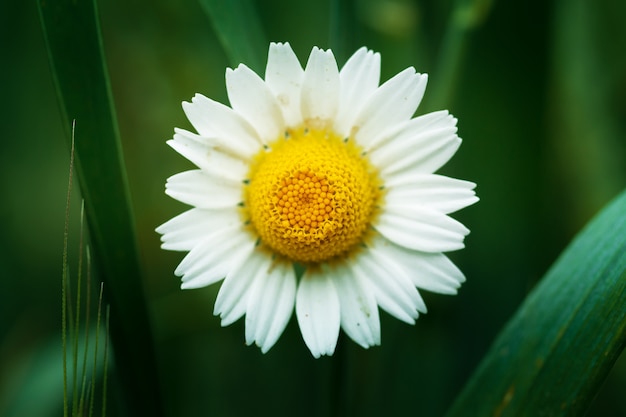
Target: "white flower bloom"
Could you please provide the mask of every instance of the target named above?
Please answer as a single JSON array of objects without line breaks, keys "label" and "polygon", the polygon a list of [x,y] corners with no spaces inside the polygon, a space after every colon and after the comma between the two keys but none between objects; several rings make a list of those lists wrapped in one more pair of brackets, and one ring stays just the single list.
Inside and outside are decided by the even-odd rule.
[{"label": "white flower bloom", "polygon": [[231,108],[198,94],[182,107],[198,134],[178,129],[168,144],[199,168],[174,175],[166,181],[166,194],[194,207],[157,228],[165,249],[189,252],[174,272],[182,278],[182,288],[199,288],[224,280],[213,308],[225,327],[245,315],[245,340],[266,352],[278,341],[294,310],[305,343],[315,357],[334,353],[340,328],[363,348],[381,344],[379,308],[411,325],[426,308],[417,288],[452,295],[466,278],[443,253],[460,249],[469,230],[447,215],[476,202],[473,183],[433,174],[453,156],[462,141],[457,135],[456,120],[444,110],[412,118],[424,94],[428,77],[409,68],[379,86],[380,55],[361,47],[339,71],[332,52],[313,48],[304,70],[288,43],[271,43],[264,80],[243,64],[225,74]]}]

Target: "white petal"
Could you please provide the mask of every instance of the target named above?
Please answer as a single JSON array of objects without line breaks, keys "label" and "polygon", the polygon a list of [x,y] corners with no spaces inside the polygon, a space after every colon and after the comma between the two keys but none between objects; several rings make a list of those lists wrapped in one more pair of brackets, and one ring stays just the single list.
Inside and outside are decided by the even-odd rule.
[{"label": "white petal", "polygon": [[405,131],[410,130],[417,132],[448,127],[456,127],[457,119],[450,115],[447,110],[441,110],[421,115],[399,124],[388,130],[374,143],[365,148],[365,151],[371,152],[387,144],[391,141],[397,141],[396,136],[397,136]]},{"label": "white petal", "polygon": [[447,294],[456,294],[459,287],[466,280],[461,271],[450,261],[448,257],[441,253],[426,253],[412,250],[396,245],[391,242],[386,242],[370,248],[377,255],[381,256],[393,261],[395,265],[403,270],[405,275],[409,277],[416,287],[433,292]]},{"label": "white petal", "polygon": [[218,150],[212,147],[204,141],[203,138],[181,129],[177,129],[173,140],[166,141],[172,148],[203,170],[217,177],[230,180],[236,183],[240,183],[246,176],[249,169],[248,164],[240,159]]},{"label": "white petal", "polygon": [[265,76],[265,82],[275,96],[282,111],[283,117],[287,126],[292,127],[299,126],[302,122],[302,117],[300,105],[301,101],[301,89],[304,72],[295,54],[288,43],[271,43],[269,50],[268,59]]},{"label": "white petal", "polygon": [[457,121],[450,116],[441,123],[427,127],[422,126],[422,118],[415,118],[402,125],[397,130],[384,134],[383,143],[369,153],[370,161],[381,170],[381,176],[389,178],[398,173],[402,174],[406,173],[411,175],[418,174],[432,173],[445,164],[459,148],[461,140],[456,134],[457,129],[454,123],[444,123],[448,120]]},{"label": "white petal", "polygon": [[230,207],[234,210],[236,205],[242,201],[242,190],[243,184],[239,187],[235,186],[230,182],[221,181],[202,170],[192,170],[176,174],[167,179],[166,186],[166,194],[179,201],[197,207],[215,209]]},{"label": "white petal", "polygon": [[237,320],[245,314],[249,295],[254,282],[268,271],[262,267],[266,264],[269,255],[256,249],[243,261],[238,263],[226,276],[219,291],[215,302],[214,311],[214,315],[219,315],[221,319],[221,326],[228,326]]},{"label": "white petal", "polygon": [[332,355],[335,349],[340,327],[340,305],[336,289],[331,279],[320,271],[307,271],[300,281],[296,296],[296,313],[298,322],[304,341],[314,357],[318,358],[322,355]]},{"label": "white petal", "polygon": [[212,284],[224,278],[242,259],[246,259],[256,244],[249,234],[239,225],[229,227],[224,227],[206,236],[204,240],[190,251],[175,270],[175,274],[182,277],[181,289],[188,289],[204,287]]},{"label": "white petal", "polygon": [[226,83],[229,100],[234,110],[243,116],[256,130],[263,143],[267,143],[271,141],[275,140],[284,134],[285,126],[282,114],[276,99],[269,88],[261,78],[249,68],[242,63],[235,70],[227,69],[226,74]]},{"label": "white petal", "polygon": [[395,207],[386,207],[380,215],[374,227],[385,237],[392,242],[410,249],[433,253],[434,252],[446,252],[464,248],[463,239],[470,231],[459,222],[444,214],[435,211],[422,208],[393,206]]},{"label": "white petal", "polygon": [[479,200],[474,191],[475,184],[470,182],[438,175],[419,175],[412,178],[404,177],[390,180],[385,182],[385,207],[392,208],[396,206],[408,207],[422,207],[448,214],[473,204]]},{"label": "white petal", "polygon": [[423,96],[427,82],[427,74],[417,74],[411,66],[380,86],[370,97],[359,113],[354,124],[355,136],[357,143],[367,149],[376,145],[377,141],[382,140],[386,131],[407,120],[414,114]]},{"label": "white petal", "polygon": [[368,348],[369,346],[380,345],[381,338],[380,333],[380,323],[377,303],[369,284],[361,275],[355,275],[347,266],[335,266],[332,270],[332,278],[339,296],[340,308],[341,326],[348,336],[364,348]]},{"label": "white petal", "polygon": [[367,249],[360,257],[353,267],[355,274],[366,278],[374,292],[378,304],[387,312],[397,318],[410,324],[414,324],[419,315],[418,311],[426,312],[426,307],[419,293],[405,272],[394,264],[394,260],[377,251]]},{"label": "white petal", "polygon": [[301,109],[304,120],[309,122],[313,128],[321,128],[326,127],[328,122],[334,119],[336,115],[338,107],[339,87],[340,85],[338,68],[334,56],[330,50],[324,51],[314,47],[311,53],[304,72],[304,76],[302,84]]},{"label": "white petal", "polygon": [[240,157],[247,158],[254,154],[261,144],[260,140],[255,131],[245,119],[229,107],[197,93],[190,102],[183,102],[183,109],[188,118],[199,134],[206,137],[212,147],[229,152]]},{"label": "white petal", "polygon": [[155,231],[161,234],[162,248],[167,250],[182,251],[189,251],[199,244],[209,235],[219,229],[231,227],[241,223],[240,216],[233,209],[211,210],[193,208],[171,219],[157,228]]},{"label": "white petal", "polygon": [[349,136],[355,118],[361,108],[368,98],[378,88],[380,77],[380,54],[368,50],[364,47],[362,47],[350,57],[346,63],[342,68],[339,75],[340,79],[340,87],[339,110],[335,122],[334,131],[345,137]]},{"label": "white petal", "polygon": [[273,264],[271,259],[267,258],[265,264],[260,268],[267,273],[259,275],[253,283],[251,288],[246,311],[246,322],[245,326],[246,342],[249,345],[255,342],[260,347],[262,352],[266,353],[276,342],[286,327],[292,314],[295,303],[296,285],[295,272],[292,265],[283,263]]}]

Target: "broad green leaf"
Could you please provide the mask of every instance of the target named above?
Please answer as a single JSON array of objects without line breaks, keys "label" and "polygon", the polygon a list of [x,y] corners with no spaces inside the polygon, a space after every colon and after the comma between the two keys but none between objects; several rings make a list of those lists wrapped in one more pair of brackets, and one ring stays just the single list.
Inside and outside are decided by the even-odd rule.
[{"label": "broad green leaf", "polygon": [[96,267],[104,284],[104,294],[111,307],[111,334],[118,374],[132,415],[160,415],[156,364],[152,344],[152,338],[143,290],[126,174],[118,130],[103,53],[97,11],[93,0],[39,0],[38,4],[48,53],[60,103],[64,125],[68,128],[67,137],[71,137],[69,128],[75,119],[75,166],[85,204],[86,212]]},{"label": "broad green leaf", "polygon": [[267,53],[269,45],[263,32],[262,26],[257,14],[250,0],[201,0],[201,4],[211,20],[220,41],[232,65],[237,66],[242,62],[259,74],[263,73]]},{"label": "broad green leaf", "polygon": [[449,412],[446,417],[477,416],[577,416],[585,413],[603,381],[626,344],[626,192],[623,192],[578,235],[528,297],[501,333]]}]

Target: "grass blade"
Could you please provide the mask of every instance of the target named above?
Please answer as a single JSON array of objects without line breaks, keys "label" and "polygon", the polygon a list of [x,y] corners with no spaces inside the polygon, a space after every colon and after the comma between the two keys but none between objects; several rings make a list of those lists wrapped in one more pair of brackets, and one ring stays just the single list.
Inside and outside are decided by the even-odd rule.
[{"label": "grass blade", "polygon": [[626,192],[623,192],[577,236],[526,300],[498,337],[478,369],[452,407],[446,417],[480,416],[579,416],[585,413],[603,381],[626,344]]},{"label": "grass blade", "polygon": [[233,0],[229,1],[217,0],[201,0],[200,3],[212,22],[219,39],[233,67],[241,63],[245,64],[259,74],[263,74],[267,52],[269,46],[260,21],[251,1],[247,0]]},{"label": "grass blade", "polygon": [[[102,387],[102,398],[105,399],[107,398],[108,376],[108,372],[106,372],[108,365],[108,353],[110,325],[110,306],[107,305],[106,309],[105,326],[105,333],[106,335],[104,343],[104,353],[103,366],[105,371],[103,376]],[[102,402],[102,407],[101,416],[104,417],[106,416],[106,408],[107,402],[106,400]]]},{"label": "grass blade", "polygon": [[[94,360],[93,367],[94,371],[92,375],[90,390],[89,409],[88,416],[91,417],[93,416],[93,409],[95,398],[95,391],[96,383],[95,372],[97,368],[98,362],[98,355],[99,339],[100,338],[96,337],[94,352]],[[100,335],[100,329],[102,313],[103,285],[101,284],[99,293],[98,302],[97,314],[96,329],[96,336]],[[107,369],[106,366],[106,360],[105,358],[104,375],[103,380],[106,380]],[[107,399],[104,395],[102,398],[103,408],[106,403]],[[106,333],[106,337],[108,337],[108,333]],[[104,414],[101,415],[104,417]]]},{"label": "grass blade", "polygon": [[65,125],[70,126],[70,119],[76,119],[77,140],[75,144],[75,166],[85,203],[86,214],[95,266],[107,289],[107,300],[111,307],[111,335],[120,377],[121,387],[131,414],[158,416],[162,413],[157,400],[160,396],[149,320],[143,291],[127,181],[117,124],[113,108],[108,77],[106,71],[95,1],[39,0],[38,5],[48,52]]},{"label": "grass blade", "polygon": [[335,57],[340,65],[343,65],[351,54],[361,45],[357,45],[357,37],[359,30],[359,26],[357,22],[357,15],[356,6],[354,0],[332,0],[330,3],[330,24],[329,43]]},{"label": "grass blade", "polygon": [[464,65],[466,52],[473,31],[483,23],[489,15],[493,0],[456,0],[447,25],[438,55],[436,66],[432,73],[436,75],[431,83],[429,94],[426,96],[421,108],[425,110],[432,111],[449,108],[454,98],[454,93],[457,87],[458,80]]},{"label": "grass blade", "polygon": [[[79,244],[78,264],[76,290],[76,300],[74,320],[73,353],[73,383],[72,390],[73,394],[72,405],[72,415],[78,415],[78,411],[80,407],[79,400],[79,394],[78,386],[79,382],[78,373],[78,353],[81,313],[82,277],[84,245],[84,199],[81,205],[80,221]],[[89,317],[86,314],[85,321],[89,322]],[[83,374],[79,380],[83,381]],[[86,350],[84,355],[87,355]]]},{"label": "grass blade", "polygon": [[62,314],[62,349],[63,353],[62,357],[63,379],[63,416],[68,417],[67,374],[67,331],[68,293],[67,291],[69,286],[68,279],[69,270],[68,265],[68,248],[69,232],[71,193],[73,184],[74,164],[75,153],[74,142],[74,122],[72,128],[70,152],[69,175],[66,202],[64,230],[63,243],[62,274],[61,302]]}]

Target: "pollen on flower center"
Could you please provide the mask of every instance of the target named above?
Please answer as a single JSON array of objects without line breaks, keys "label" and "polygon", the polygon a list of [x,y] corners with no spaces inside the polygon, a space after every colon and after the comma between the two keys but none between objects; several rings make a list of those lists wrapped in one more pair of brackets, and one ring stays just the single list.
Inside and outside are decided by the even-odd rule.
[{"label": "pollen on flower center", "polygon": [[282,138],[271,144],[268,150],[261,151],[251,169],[245,193],[245,208],[251,224],[263,243],[279,254],[301,263],[316,263],[346,254],[362,241],[374,214],[380,194],[378,177],[358,147],[334,134],[321,130],[301,128],[290,132],[287,138]]}]

